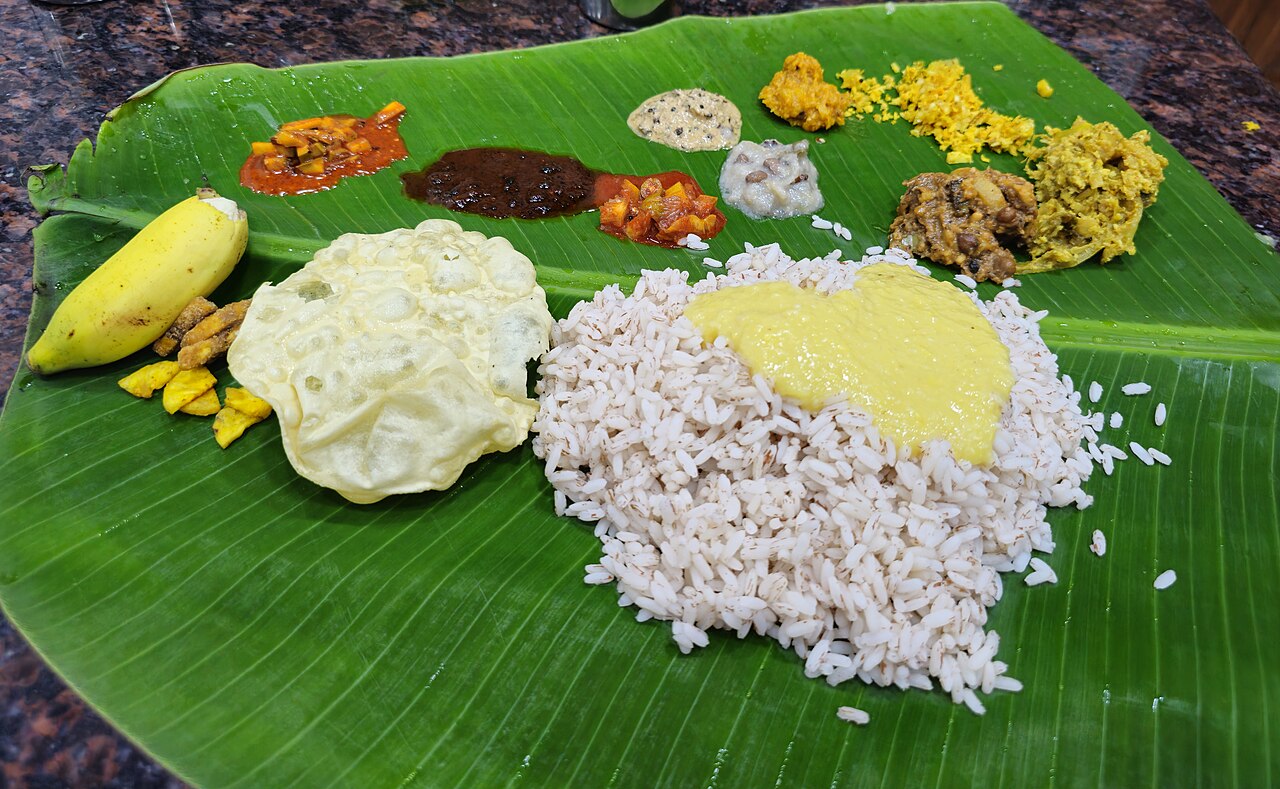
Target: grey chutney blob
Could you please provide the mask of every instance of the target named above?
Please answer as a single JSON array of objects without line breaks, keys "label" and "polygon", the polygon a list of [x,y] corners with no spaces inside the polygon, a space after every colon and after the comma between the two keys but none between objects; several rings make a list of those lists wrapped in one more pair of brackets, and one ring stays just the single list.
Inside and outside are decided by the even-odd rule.
[{"label": "grey chutney blob", "polygon": [[787,146],[771,138],[758,144],[750,141],[742,141],[729,152],[721,172],[719,184],[724,201],[753,219],[786,218],[815,212],[823,206],[823,197],[818,186],[818,172],[808,156],[809,143],[806,139]]}]

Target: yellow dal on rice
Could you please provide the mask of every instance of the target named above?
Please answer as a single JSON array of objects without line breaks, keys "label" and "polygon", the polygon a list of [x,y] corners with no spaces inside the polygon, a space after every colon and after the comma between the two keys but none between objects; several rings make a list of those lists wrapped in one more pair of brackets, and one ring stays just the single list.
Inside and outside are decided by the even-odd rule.
[{"label": "yellow dal on rice", "polygon": [[827,295],[784,282],[767,282],[727,288],[694,297],[684,312],[709,343],[722,336],[753,372],[767,377],[778,392],[815,411],[840,394],[869,413],[882,432],[915,451],[930,439],[947,439],[956,457],[977,464],[990,464],[995,432],[1013,382],[1008,350],[974,304],[955,287],[896,264],[875,264],[862,270],[853,288]]}]

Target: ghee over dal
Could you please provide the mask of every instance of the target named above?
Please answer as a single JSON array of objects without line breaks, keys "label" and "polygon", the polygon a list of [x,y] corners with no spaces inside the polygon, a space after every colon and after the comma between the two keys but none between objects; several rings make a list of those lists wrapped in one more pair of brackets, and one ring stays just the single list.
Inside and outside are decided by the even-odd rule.
[{"label": "ghee over dal", "polygon": [[709,343],[722,336],[753,372],[767,377],[779,393],[818,411],[833,397],[844,394],[850,403],[867,411],[884,434],[915,452],[928,440],[947,439],[956,457],[979,465],[991,462],[995,431],[1013,382],[1008,349],[973,303],[956,288],[897,264],[883,263],[863,268],[854,288],[829,295],[783,282],[766,282],[726,288],[694,297],[684,313]]}]

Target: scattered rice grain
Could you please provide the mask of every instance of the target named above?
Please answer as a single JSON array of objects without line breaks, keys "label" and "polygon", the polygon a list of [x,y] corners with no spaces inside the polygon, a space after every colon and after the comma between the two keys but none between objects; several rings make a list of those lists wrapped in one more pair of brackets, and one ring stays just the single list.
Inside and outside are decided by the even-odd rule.
[{"label": "scattered rice grain", "polygon": [[1058,580],[1056,574],[1050,566],[1040,558],[1036,557],[1030,560],[1030,565],[1033,571],[1024,579],[1028,586],[1034,586],[1046,583],[1055,584]]},{"label": "scattered rice grain", "polygon": [[1129,447],[1131,451],[1141,462],[1148,466],[1153,465],[1153,459],[1150,453],[1142,446],[1136,442],[1130,442]]},{"label": "scattered rice grain", "polygon": [[1105,535],[1099,530],[1093,530],[1090,549],[1094,554],[1100,557],[1106,554],[1107,547],[1107,543]]}]

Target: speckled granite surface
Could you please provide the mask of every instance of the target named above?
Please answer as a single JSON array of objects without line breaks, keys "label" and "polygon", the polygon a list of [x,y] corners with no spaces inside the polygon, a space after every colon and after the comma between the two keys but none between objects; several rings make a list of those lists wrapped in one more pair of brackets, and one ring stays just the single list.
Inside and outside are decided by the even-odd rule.
[{"label": "speckled granite surface", "polygon": [[[48,6],[21,0],[0,1],[0,92],[5,100],[0,105],[0,398],[5,392],[17,361],[30,302],[31,232],[38,220],[26,200],[23,171],[30,163],[65,162],[76,142],[95,133],[105,111],[169,71],[202,63],[243,59],[271,67],[341,58],[451,54],[565,41],[610,32],[584,19],[573,0],[506,0],[502,4],[472,0],[370,0],[326,13],[323,6],[168,0],[152,3],[109,2],[79,7]],[[1202,171],[1250,223],[1273,235],[1280,235],[1280,93],[1270,86],[1201,0],[1150,0],[1138,5],[1107,0],[1009,0],[1012,9],[1075,56],[1124,97]],[[102,721],[52,674],[7,623],[0,619],[0,787],[164,787],[181,785]],[[684,12],[729,15],[771,13],[841,3],[773,0],[685,1]],[[1263,129],[1246,135],[1242,120],[1255,120]],[[340,15],[342,25],[334,24],[325,13]]]}]

